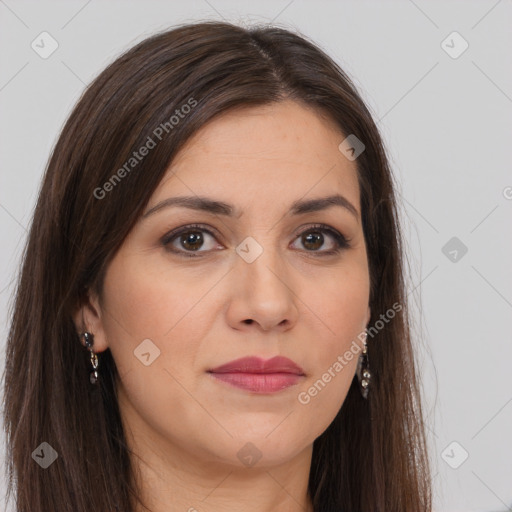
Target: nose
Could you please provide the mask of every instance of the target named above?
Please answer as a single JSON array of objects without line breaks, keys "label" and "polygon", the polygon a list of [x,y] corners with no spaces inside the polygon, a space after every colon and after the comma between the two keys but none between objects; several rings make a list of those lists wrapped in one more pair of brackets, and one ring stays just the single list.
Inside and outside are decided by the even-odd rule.
[{"label": "nose", "polygon": [[265,248],[261,254],[252,262],[241,257],[237,257],[234,270],[230,271],[228,320],[229,324],[238,330],[245,330],[258,329],[262,331],[269,331],[276,329],[283,331],[290,329],[296,324],[299,315],[298,306],[299,300],[295,289],[297,285],[293,277],[293,273],[280,254],[278,249]]}]

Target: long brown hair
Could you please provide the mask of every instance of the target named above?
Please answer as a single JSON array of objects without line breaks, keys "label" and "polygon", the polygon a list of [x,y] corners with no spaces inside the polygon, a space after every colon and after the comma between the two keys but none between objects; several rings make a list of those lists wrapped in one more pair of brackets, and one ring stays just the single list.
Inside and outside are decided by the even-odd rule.
[{"label": "long brown hair", "polygon": [[[15,488],[17,512],[75,511],[131,512],[138,495],[116,398],[116,366],[108,348],[102,355],[100,387],[95,393],[90,391],[88,351],[79,343],[72,318],[89,288],[101,293],[105,268],[135,223],[172,160],[184,143],[206,122],[231,109],[263,105],[289,98],[326,115],[339,126],[340,136],[353,134],[366,145],[357,162],[363,229],[367,246],[370,281],[371,326],[382,320],[381,315],[398,303],[401,312],[367,339],[373,381],[368,400],[362,398],[355,378],[341,409],[327,430],[315,440],[308,488],[315,511],[431,512],[431,493],[427,453],[414,354],[411,345],[404,275],[404,256],[392,175],[381,138],[371,115],[348,76],[331,58],[304,37],[274,26],[241,27],[227,23],[205,22],[175,28],[142,41],[108,66],[85,91],[65,125],[47,165],[30,230],[18,282],[6,352],[4,420],[7,437],[8,498]],[[59,456],[45,471],[33,459],[33,451],[46,441]],[[149,143],[149,138],[156,143],[142,160],[132,161],[134,151]]]}]

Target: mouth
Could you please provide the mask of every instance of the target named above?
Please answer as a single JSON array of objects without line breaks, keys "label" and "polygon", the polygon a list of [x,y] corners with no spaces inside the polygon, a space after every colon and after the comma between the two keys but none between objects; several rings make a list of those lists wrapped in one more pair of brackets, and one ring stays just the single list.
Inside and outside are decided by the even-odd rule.
[{"label": "mouth", "polygon": [[285,357],[277,356],[266,361],[257,357],[247,357],[233,361],[207,371],[216,379],[235,387],[257,393],[272,393],[283,390],[291,386],[298,384],[305,376],[303,369],[291,360]]}]

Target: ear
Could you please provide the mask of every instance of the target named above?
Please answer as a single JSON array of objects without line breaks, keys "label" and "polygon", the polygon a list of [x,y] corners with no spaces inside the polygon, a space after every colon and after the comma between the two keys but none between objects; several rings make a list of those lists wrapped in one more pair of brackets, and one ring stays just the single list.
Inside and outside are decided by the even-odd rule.
[{"label": "ear", "polygon": [[94,341],[93,348],[94,352],[98,353],[102,352],[108,348],[108,343],[105,331],[103,319],[103,312],[97,295],[89,289],[86,294],[85,299],[77,309],[73,315],[73,320],[78,334],[87,331],[94,335]]}]

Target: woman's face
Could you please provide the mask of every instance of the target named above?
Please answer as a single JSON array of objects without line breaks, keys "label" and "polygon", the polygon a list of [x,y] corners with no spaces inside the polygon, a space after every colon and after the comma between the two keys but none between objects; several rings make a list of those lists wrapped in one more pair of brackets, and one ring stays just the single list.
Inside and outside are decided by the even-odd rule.
[{"label": "woman's face", "polygon": [[[119,371],[118,393],[123,418],[133,433],[160,453],[179,453],[206,461],[240,466],[280,464],[311,448],[313,441],[330,425],[342,404],[355,373],[357,358],[354,347],[362,346],[358,338],[369,320],[369,273],[361,218],[356,163],[347,159],[338,148],[345,136],[317,113],[289,100],[272,105],[230,112],[204,126],[179,153],[149,201],[148,206],[107,269],[102,300],[92,299],[93,308],[87,312],[87,325],[95,335],[95,350],[110,348]],[[225,373],[211,373],[212,369],[241,358],[254,357],[267,360],[279,356],[291,359],[301,370],[292,375],[290,365],[259,370],[239,364]],[[333,195],[344,198],[329,203],[313,202]],[[188,202],[170,204],[172,200],[186,197]]]}]

